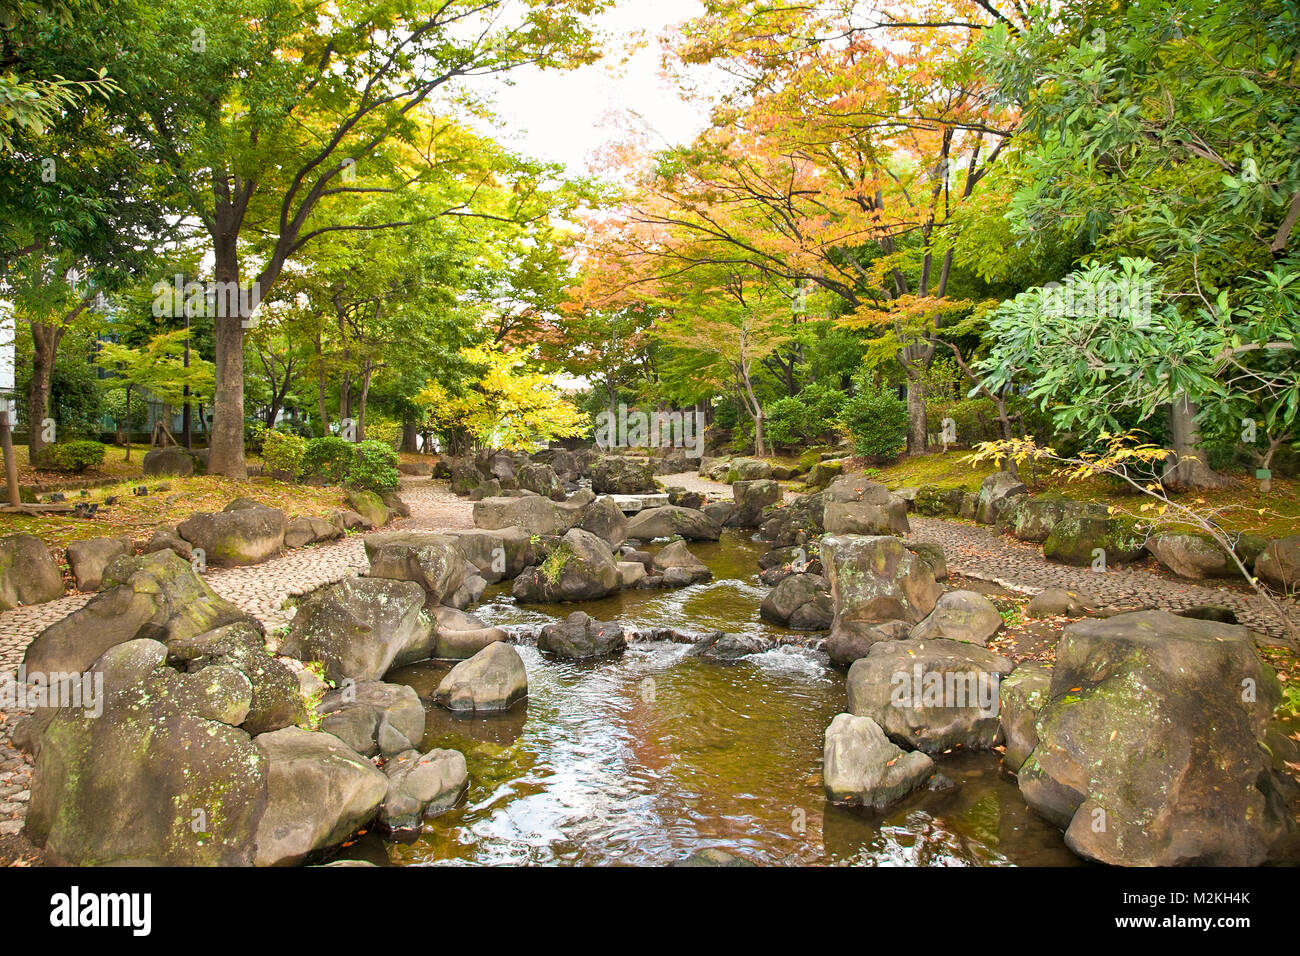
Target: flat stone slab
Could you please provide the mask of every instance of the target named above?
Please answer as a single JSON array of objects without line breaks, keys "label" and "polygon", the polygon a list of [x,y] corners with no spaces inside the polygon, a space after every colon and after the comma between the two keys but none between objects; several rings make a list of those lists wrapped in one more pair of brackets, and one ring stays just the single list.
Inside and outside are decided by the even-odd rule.
[{"label": "flat stone slab", "polygon": [[635,495],[612,495],[615,505],[626,514],[634,514],[644,509],[665,506],[669,504],[668,495],[664,493],[651,493]]}]

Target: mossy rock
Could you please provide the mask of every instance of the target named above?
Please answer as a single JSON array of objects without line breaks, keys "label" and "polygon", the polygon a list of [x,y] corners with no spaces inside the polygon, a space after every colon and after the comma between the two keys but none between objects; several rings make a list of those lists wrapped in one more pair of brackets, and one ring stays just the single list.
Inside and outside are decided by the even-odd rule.
[{"label": "mossy rock", "polygon": [[1103,554],[1106,566],[1134,561],[1146,553],[1146,529],[1135,520],[1124,517],[1099,517],[1076,515],[1060,521],[1053,527],[1044,544],[1044,557],[1079,567],[1090,567]]}]

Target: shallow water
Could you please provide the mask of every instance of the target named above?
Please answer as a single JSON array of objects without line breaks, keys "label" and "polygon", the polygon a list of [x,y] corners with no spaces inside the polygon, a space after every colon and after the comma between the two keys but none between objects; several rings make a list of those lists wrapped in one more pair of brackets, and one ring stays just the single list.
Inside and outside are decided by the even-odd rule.
[{"label": "shallow water", "polygon": [[[430,704],[423,749],[448,746],[466,753],[470,787],[462,805],[428,823],[420,837],[410,844],[365,839],[348,854],[401,864],[659,864],[675,862],[703,847],[721,846],[759,863],[883,865],[1076,864],[1056,829],[1032,816],[994,754],[967,754],[939,759],[940,770],[960,785],[954,791],[917,793],[885,814],[829,806],[822,795],[820,771],[824,729],[845,704],[844,679],[817,650],[787,645],[727,666],[685,657],[686,644],[636,642],[618,659],[589,663],[555,661],[530,646],[519,647],[529,674],[529,698],[506,715],[466,720]],[[756,583],[756,562],[763,547],[730,535],[721,545],[690,545],[715,573],[715,582],[676,591],[632,591],[580,606],[592,616],[629,625],[746,633],[772,638],[794,634],[759,621],[757,607],[766,589]],[[503,626],[546,623],[578,606],[517,608],[500,588],[475,613]],[[451,664],[429,663],[406,668],[388,677],[409,684],[427,700]]]}]

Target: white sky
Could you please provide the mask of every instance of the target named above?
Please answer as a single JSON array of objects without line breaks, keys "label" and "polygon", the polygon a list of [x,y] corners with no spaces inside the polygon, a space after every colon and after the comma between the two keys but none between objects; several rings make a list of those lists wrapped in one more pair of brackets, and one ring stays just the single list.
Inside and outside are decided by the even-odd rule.
[{"label": "white sky", "polygon": [[[707,100],[684,101],[671,79],[663,75],[659,37],[665,29],[703,12],[700,0],[621,0],[616,8],[598,18],[598,29],[608,36],[602,61],[571,71],[516,70],[496,82],[491,94],[505,129],[497,134],[509,146],[530,157],[564,163],[572,174],[593,172],[597,152],[607,144],[628,139],[631,131],[649,129],[652,146],[685,143],[708,124]],[[711,89],[718,89],[722,79],[704,70],[692,75]],[[483,81],[476,80],[476,90],[483,90]]]}]

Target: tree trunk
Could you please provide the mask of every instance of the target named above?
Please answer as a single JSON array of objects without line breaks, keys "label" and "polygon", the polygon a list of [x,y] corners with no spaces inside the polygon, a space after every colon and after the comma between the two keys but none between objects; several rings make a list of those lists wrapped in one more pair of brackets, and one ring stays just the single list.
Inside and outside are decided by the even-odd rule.
[{"label": "tree trunk", "polygon": [[416,423],[412,422],[403,422],[402,429],[402,434],[401,451],[405,453],[416,453],[418,450],[417,443],[418,429]]},{"label": "tree trunk", "polygon": [[358,410],[356,440],[360,442],[365,440],[365,433],[366,411],[369,390],[372,374],[372,370],[367,362],[363,372],[358,403]]},{"label": "tree trunk", "polygon": [[926,387],[924,378],[920,371],[909,368],[907,374],[906,400],[908,419],[907,452],[910,456],[924,454],[928,448]]},{"label": "tree trunk", "polygon": [[[244,360],[243,351],[245,310],[244,297],[236,293],[234,315],[222,315],[220,308],[214,319],[215,357],[215,385],[213,401],[213,421],[209,436],[208,473],[243,479],[248,476],[244,454]],[[214,235],[215,257],[215,276],[220,288],[238,288],[240,272],[235,233]]]},{"label": "tree trunk", "polygon": [[63,333],[63,328],[41,323],[32,323],[31,330],[33,345],[33,373],[28,386],[27,405],[29,462],[34,468],[42,461],[44,449],[47,445],[43,432],[48,411],[52,374],[57,354],[57,349]]},{"label": "tree trunk", "polygon": [[1174,455],[1169,461],[1162,476],[1162,482],[1170,491],[1183,491],[1223,487],[1228,481],[1209,467],[1204,451],[1200,446],[1200,435],[1194,419],[1199,411],[1197,404],[1190,402],[1185,396],[1175,400],[1170,407],[1171,439]]}]

